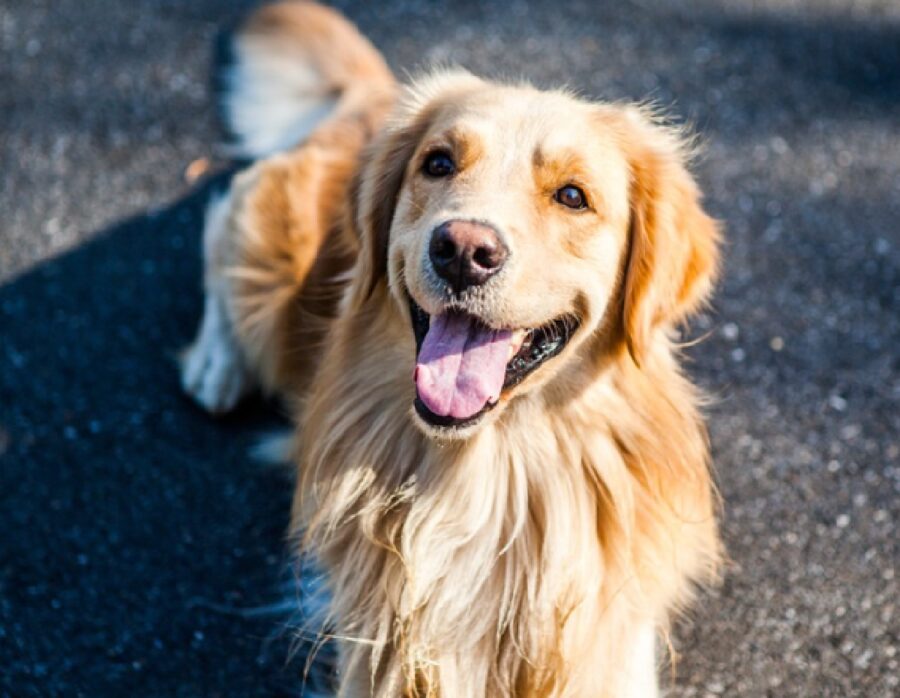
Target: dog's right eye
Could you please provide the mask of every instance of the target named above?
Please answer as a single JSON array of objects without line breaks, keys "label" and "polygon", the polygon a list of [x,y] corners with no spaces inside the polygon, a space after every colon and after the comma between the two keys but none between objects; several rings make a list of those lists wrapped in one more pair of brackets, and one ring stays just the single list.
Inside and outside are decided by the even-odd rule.
[{"label": "dog's right eye", "polygon": [[451,176],[455,171],[455,163],[449,154],[445,151],[434,151],[425,158],[422,169],[425,174],[431,177],[437,178]]}]

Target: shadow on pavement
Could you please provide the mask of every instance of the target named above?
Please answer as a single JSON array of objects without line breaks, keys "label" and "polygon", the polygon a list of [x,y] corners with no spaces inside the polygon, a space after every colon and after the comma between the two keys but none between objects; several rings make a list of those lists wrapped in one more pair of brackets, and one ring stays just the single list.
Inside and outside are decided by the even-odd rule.
[{"label": "shadow on pavement", "polygon": [[289,474],[251,461],[246,452],[263,431],[284,426],[273,407],[257,401],[225,420],[213,421],[181,396],[172,354],[190,339],[201,308],[199,242],[203,205],[211,188],[225,181],[223,177],[157,214],[137,217],[115,226],[91,242],[0,287],[0,530],[4,531],[0,551],[0,693],[21,696],[272,695],[299,685],[283,666],[290,640],[278,617],[244,618],[239,611],[279,602],[286,563],[285,533],[292,490]]}]

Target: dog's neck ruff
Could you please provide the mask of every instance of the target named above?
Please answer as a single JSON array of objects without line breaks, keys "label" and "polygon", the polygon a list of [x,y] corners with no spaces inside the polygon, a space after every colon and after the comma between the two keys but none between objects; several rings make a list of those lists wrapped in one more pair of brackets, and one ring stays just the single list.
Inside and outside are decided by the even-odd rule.
[{"label": "dog's neck ruff", "polygon": [[323,367],[323,381],[311,397],[303,433],[303,485],[295,509],[297,530],[306,530],[305,546],[328,570],[332,600],[331,616],[343,641],[343,672],[368,676],[378,695],[400,695],[411,686],[432,687],[443,696],[502,695],[615,695],[618,657],[609,647],[629,648],[629,633],[639,623],[663,624],[663,609],[687,600],[690,584],[717,555],[715,537],[704,524],[685,531],[684,511],[711,511],[705,443],[687,383],[674,372],[665,379],[684,395],[671,402],[650,399],[656,387],[645,377],[644,394],[626,389],[636,378],[617,380],[615,370],[567,404],[550,410],[539,396],[526,396],[465,441],[429,441],[415,426],[410,412],[410,379],[393,343],[344,342],[352,337],[403,335],[385,317],[367,316],[346,338],[337,335],[339,361]]}]

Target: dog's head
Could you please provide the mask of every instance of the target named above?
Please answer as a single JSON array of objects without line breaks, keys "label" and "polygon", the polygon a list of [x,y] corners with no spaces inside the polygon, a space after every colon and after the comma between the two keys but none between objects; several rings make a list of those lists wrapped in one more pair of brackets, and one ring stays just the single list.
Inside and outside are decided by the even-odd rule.
[{"label": "dog's head", "polygon": [[391,296],[405,316],[416,345],[415,411],[425,432],[441,438],[464,437],[503,410],[510,400],[543,387],[568,366],[597,360],[589,355],[600,334],[606,335],[603,346],[622,346],[639,364],[657,332],[683,318],[707,294],[716,265],[717,227],[700,206],[698,189],[685,167],[684,143],[675,132],[656,124],[640,108],[593,104],[563,93],[489,83],[464,73],[442,73],[411,86],[389,125],[374,143],[362,167],[356,194],[356,224],[363,241],[353,297],[363,303],[377,284],[387,282]]}]

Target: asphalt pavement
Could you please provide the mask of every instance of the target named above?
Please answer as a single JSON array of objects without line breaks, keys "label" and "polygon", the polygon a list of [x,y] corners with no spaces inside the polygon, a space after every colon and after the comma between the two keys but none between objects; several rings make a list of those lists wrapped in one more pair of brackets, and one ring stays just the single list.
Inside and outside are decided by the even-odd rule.
[{"label": "asphalt pavement", "polygon": [[[0,0],[0,696],[288,696],[299,683],[297,662],[285,664],[292,636],[277,608],[289,576],[284,538],[292,487],[287,473],[255,463],[247,453],[260,434],[282,424],[277,407],[254,400],[230,417],[213,421],[181,397],[173,357],[194,332],[201,308],[199,240],[203,201],[227,174],[191,186],[183,175],[191,162],[221,152],[208,79],[214,38],[251,3],[213,0]],[[731,565],[722,587],[704,593],[672,638],[680,659],[666,677],[672,696],[894,696],[900,694],[900,535],[900,5],[894,0],[584,0],[506,3],[342,0],[337,3],[376,43],[399,72],[448,61],[487,75],[519,77],[605,99],[652,99],[701,133],[706,151],[695,167],[711,211],[727,226],[725,273],[712,310],[693,324],[693,335],[706,338],[688,351],[691,374],[714,398],[708,412]]]}]

